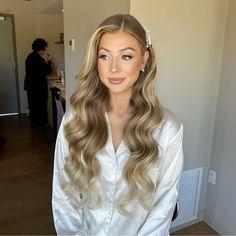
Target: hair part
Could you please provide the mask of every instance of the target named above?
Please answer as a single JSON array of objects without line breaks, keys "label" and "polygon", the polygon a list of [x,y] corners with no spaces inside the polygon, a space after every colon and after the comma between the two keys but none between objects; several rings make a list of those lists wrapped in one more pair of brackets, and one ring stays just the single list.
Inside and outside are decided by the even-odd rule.
[{"label": "hair part", "polygon": [[[132,116],[125,126],[124,133],[124,140],[130,151],[130,155],[124,167],[122,175],[128,187],[128,192],[124,194],[118,202],[118,209],[121,214],[125,215],[129,215],[126,206],[137,197],[143,206],[147,211],[150,206],[150,199],[156,187],[147,172],[157,160],[159,153],[158,145],[153,137],[153,132],[157,125],[162,120],[162,111],[158,101],[154,93],[154,82],[156,74],[156,61],[154,51],[151,45],[146,49],[146,40],[144,28],[133,16],[129,15],[118,14],[105,19],[100,25],[91,37],[87,48],[87,52],[80,72],[77,77],[80,81],[80,85],[71,98],[71,105],[74,116],[65,126],[65,136],[69,145],[69,156],[65,165],[65,169],[73,184],[79,190],[81,197],[80,207],[88,206],[91,195],[98,196],[94,207],[98,207],[101,203],[101,195],[96,186],[101,174],[101,167],[99,162],[96,157],[96,153],[104,147],[107,141],[108,135],[108,130],[105,118],[106,109],[109,102],[109,95],[108,90],[99,79],[97,67],[98,49],[101,38],[105,33],[110,33],[119,31],[126,32],[134,37],[138,42],[143,53],[147,50],[149,51],[149,57],[145,68],[145,72],[140,72],[140,75],[134,86],[132,97],[130,101],[130,106],[132,109]],[[100,130],[104,132],[97,132]]]}]

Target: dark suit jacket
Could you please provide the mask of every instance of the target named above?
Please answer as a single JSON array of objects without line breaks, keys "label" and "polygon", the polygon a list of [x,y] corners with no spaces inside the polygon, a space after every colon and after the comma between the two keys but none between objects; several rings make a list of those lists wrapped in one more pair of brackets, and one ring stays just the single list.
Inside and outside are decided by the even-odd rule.
[{"label": "dark suit jacket", "polygon": [[44,91],[47,87],[47,83],[46,76],[51,73],[51,61],[47,61],[49,62],[47,64],[44,59],[36,52],[31,52],[27,57],[25,63],[25,69],[26,73],[24,85],[24,89],[27,90],[31,90],[39,92],[40,91]]}]

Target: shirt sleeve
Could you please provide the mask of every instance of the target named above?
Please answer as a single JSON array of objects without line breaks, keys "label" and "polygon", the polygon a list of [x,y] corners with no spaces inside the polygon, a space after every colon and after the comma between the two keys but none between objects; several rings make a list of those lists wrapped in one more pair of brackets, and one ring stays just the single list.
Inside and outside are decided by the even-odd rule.
[{"label": "shirt sleeve", "polygon": [[139,236],[154,235],[156,236],[161,235],[169,235],[169,230],[174,210],[178,196],[178,188],[180,176],[182,172],[183,166],[183,150],[182,146],[183,134],[183,126],[181,125],[179,129],[174,128],[174,130],[165,153],[163,157],[163,165],[161,173],[160,180],[157,186],[156,192],[154,196],[153,207],[147,218],[145,223],[140,229],[137,235]]},{"label": "shirt sleeve", "polygon": [[68,154],[68,146],[64,136],[64,128],[65,118],[63,117],[61,125],[58,134],[55,148],[54,161],[53,183],[52,198],[52,208],[55,227],[56,231],[58,235],[87,235],[87,228],[84,219],[82,210],[76,207],[75,198],[71,198],[72,195],[79,197],[79,193],[72,189],[70,193],[64,189],[64,184],[69,182],[69,179],[64,169],[65,158]]}]

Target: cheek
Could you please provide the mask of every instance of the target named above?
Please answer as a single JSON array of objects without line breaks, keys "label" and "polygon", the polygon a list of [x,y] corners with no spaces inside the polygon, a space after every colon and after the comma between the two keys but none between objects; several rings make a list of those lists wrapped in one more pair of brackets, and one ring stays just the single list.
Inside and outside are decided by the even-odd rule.
[{"label": "cheek", "polygon": [[97,65],[98,74],[101,75],[107,72],[107,67],[108,66],[104,65],[104,63],[98,62]]},{"label": "cheek", "polygon": [[140,73],[141,63],[139,62],[135,62],[137,63],[134,63],[128,67],[127,68],[127,72],[129,72],[129,74],[138,75]]},{"label": "cheek", "polygon": [[97,66],[98,76],[100,80],[104,85],[105,83],[105,78],[107,74],[107,70],[106,66],[103,66],[105,65],[101,63],[97,63]]},{"label": "cheek", "polygon": [[101,75],[103,72],[103,65],[102,67],[101,63],[97,63],[97,69],[99,77],[101,77]]},{"label": "cheek", "polygon": [[97,66],[97,68],[99,75],[102,69],[101,65],[98,61]]}]

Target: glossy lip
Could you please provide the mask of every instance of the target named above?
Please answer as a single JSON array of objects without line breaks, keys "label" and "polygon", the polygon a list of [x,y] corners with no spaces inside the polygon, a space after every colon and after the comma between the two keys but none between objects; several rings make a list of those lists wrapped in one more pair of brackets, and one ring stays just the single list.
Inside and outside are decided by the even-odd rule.
[{"label": "glossy lip", "polygon": [[111,84],[119,84],[123,82],[125,78],[123,77],[112,77],[108,78],[108,79]]}]

